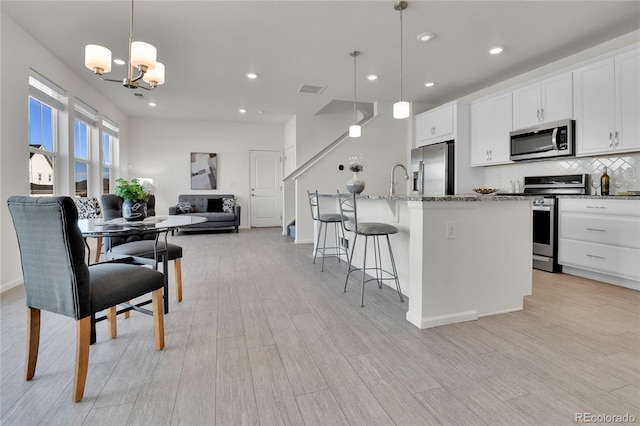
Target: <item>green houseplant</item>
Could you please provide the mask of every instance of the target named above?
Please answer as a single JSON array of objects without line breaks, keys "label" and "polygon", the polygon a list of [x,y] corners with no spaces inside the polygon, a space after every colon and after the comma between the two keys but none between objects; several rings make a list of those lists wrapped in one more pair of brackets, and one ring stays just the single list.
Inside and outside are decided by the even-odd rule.
[{"label": "green houseplant", "polygon": [[136,179],[130,181],[120,178],[116,180],[115,194],[124,200],[122,207],[122,217],[128,221],[143,221],[147,216],[147,202],[149,198],[149,190]]},{"label": "green houseplant", "polygon": [[125,200],[138,201],[148,201],[149,195],[147,191],[143,186],[137,179],[133,179],[130,181],[120,178],[116,180],[115,194]]}]

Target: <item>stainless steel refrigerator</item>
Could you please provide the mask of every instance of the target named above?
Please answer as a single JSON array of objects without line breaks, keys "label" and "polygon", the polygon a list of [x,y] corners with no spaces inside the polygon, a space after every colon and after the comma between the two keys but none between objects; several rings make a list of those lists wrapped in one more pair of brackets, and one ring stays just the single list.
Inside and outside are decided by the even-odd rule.
[{"label": "stainless steel refrigerator", "polygon": [[454,141],[449,141],[414,149],[411,152],[411,161],[412,193],[422,195],[454,195]]}]

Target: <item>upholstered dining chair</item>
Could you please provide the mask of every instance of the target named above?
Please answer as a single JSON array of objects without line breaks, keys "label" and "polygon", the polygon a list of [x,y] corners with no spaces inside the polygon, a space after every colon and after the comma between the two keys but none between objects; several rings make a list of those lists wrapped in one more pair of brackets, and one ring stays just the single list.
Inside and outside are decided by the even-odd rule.
[{"label": "upholstered dining chair", "polygon": [[39,197],[13,196],[8,199],[8,206],[13,219],[20,251],[26,300],[28,309],[27,348],[25,371],[25,380],[31,380],[35,374],[39,345],[41,309],[74,318],[77,330],[75,370],[72,395],[75,402],[83,398],[88,366],[92,317],[103,310],[107,310],[108,324],[111,337],[115,337],[115,305],[151,292],[153,309],[155,344],[157,350],[164,349],[164,330],[162,302],[163,274],[149,268],[121,263],[101,263],[87,266],[85,259],[85,244],[77,223],[78,219],[77,209],[71,197]]},{"label": "upholstered dining chair", "polygon": [[[78,219],[94,219],[101,218],[102,216],[100,204],[96,197],[74,197],[73,199],[76,205],[78,212]],[[96,246],[95,263],[99,262],[103,246],[103,237],[96,237]]]},{"label": "upholstered dining chair", "polygon": [[[105,251],[107,258],[118,256],[135,256],[145,258],[153,259],[154,255],[155,241],[155,235],[145,234],[134,234],[126,238],[122,237],[114,237],[106,238],[105,243]],[[182,284],[181,259],[183,255],[183,251],[181,246],[175,244],[167,243],[165,249],[165,241],[158,240],[157,252],[159,257],[166,253],[167,261],[174,261],[174,273],[176,285],[176,301],[182,302]],[[108,221],[113,219],[122,217],[122,209],[123,199],[113,194],[105,194],[101,196],[104,219]],[[155,197],[151,194],[147,203],[147,212],[148,216],[155,216]],[[157,259],[159,262],[163,259]]]}]

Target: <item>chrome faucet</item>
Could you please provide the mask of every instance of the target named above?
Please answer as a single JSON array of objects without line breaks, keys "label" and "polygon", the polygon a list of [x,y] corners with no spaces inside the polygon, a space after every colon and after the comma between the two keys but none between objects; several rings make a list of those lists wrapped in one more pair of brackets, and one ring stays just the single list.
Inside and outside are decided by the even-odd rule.
[{"label": "chrome faucet", "polygon": [[404,171],[404,178],[405,180],[409,180],[410,178],[408,174],[407,170],[404,165],[397,163],[393,168],[391,173],[391,177],[390,192],[389,190],[390,195],[395,195],[395,187],[396,183],[394,180],[394,175],[396,168],[401,167]]}]

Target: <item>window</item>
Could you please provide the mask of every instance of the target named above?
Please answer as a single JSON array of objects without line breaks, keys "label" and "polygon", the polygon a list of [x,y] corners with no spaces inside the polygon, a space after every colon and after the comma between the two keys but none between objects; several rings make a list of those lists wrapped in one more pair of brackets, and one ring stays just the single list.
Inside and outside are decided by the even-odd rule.
[{"label": "window", "polygon": [[[30,195],[53,195],[55,188],[55,167],[58,150],[58,128],[59,112],[65,110],[67,101],[65,91],[36,72],[30,69],[29,82],[29,166]],[[43,176],[47,176],[47,181],[43,183]]]},{"label": "window", "polygon": [[102,164],[102,190],[104,194],[109,194],[113,183],[114,174],[113,171],[114,167],[113,160],[113,153],[118,139],[119,127],[116,123],[110,120],[105,117],[102,122],[102,142],[101,146],[102,154],[101,152]]},{"label": "window", "polygon": [[88,190],[91,180],[91,138],[92,132],[98,122],[97,111],[78,99],[75,99],[74,106],[74,171],[75,195],[84,197],[88,196]]}]

